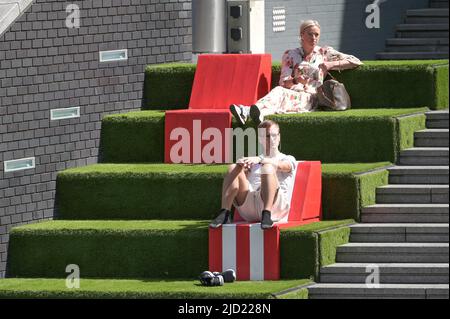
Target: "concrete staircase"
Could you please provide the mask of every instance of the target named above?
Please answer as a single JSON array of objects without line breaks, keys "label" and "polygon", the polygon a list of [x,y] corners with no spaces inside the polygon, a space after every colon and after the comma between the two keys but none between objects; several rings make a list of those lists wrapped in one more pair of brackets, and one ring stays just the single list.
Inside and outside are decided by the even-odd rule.
[{"label": "concrete staircase", "polygon": [[[427,129],[415,133],[415,147],[401,152],[399,165],[389,169],[389,184],[376,190],[376,204],[362,209],[361,223],[352,226],[349,244],[338,247],[336,258],[337,263],[320,269],[320,283],[308,287],[310,299],[333,298],[424,298],[449,298],[449,181],[448,177],[449,141],[449,111],[427,112]],[[379,272],[379,285],[374,287],[369,284],[378,283],[370,280],[366,283],[368,276],[377,271]]]},{"label": "concrete staircase", "polygon": [[448,59],[449,55],[449,0],[430,0],[429,8],[409,10],[407,10],[404,24],[397,25],[396,30],[396,38],[386,39],[386,51],[377,54],[377,58],[383,60],[425,59]]}]

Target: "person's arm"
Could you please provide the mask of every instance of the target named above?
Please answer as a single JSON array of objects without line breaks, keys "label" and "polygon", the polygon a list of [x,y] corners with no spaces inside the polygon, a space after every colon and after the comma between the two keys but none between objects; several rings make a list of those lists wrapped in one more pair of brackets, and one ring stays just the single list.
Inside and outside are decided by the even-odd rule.
[{"label": "person's arm", "polygon": [[278,160],[274,158],[269,158],[256,156],[254,157],[244,157],[238,160],[237,164],[242,165],[243,165],[243,167],[247,169],[251,169],[252,166],[258,164],[270,164],[278,170],[284,172],[291,172],[292,170],[292,166],[290,162],[282,160],[282,161]]},{"label": "person's arm", "polygon": [[344,60],[331,61],[327,61],[323,63],[328,71],[331,70],[339,70],[352,69],[362,64],[363,63],[359,63],[359,64],[353,60],[352,60],[342,59]]},{"label": "person's arm", "polygon": [[325,73],[331,70],[341,70],[352,69],[357,67],[363,64],[359,59],[352,55],[345,54],[338,51],[330,47],[322,48],[325,60],[320,66],[320,67]]},{"label": "person's arm", "polygon": [[270,164],[276,167],[277,171],[285,172],[287,173],[291,172],[293,168],[291,163],[289,161],[281,160],[281,161],[274,158],[264,158],[261,160],[261,164]]},{"label": "person's arm", "polygon": [[261,158],[256,156],[254,157],[243,157],[239,159],[237,159],[239,160],[235,163],[245,168],[246,169],[251,169],[252,166],[261,162]]},{"label": "person's arm", "polygon": [[281,72],[279,81],[279,85],[285,88],[291,88],[294,84],[294,82],[292,76],[292,69],[293,67],[292,62],[289,56],[289,51],[285,51],[282,57],[281,64]]}]

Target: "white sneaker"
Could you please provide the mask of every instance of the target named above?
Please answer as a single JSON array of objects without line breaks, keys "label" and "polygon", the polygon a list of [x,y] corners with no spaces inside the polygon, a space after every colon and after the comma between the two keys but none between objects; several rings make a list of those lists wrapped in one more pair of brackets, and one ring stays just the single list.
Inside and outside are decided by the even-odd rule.
[{"label": "white sneaker", "polygon": [[248,117],[249,110],[246,110],[249,108],[244,108],[244,107],[240,105],[239,105],[234,104],[230,105],[230,111],[234,117],[240,125],[245,125],[246,122]]}]

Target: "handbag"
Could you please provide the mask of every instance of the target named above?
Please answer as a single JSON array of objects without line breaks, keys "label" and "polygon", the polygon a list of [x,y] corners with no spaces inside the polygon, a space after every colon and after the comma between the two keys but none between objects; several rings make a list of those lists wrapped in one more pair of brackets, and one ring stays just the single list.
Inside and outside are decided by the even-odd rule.
[{"label": "handbag", "polygon": [[338,82],[331,74],[329,75],[333,78],[330,80],[326,80],[321,86],[317,88],[318,105],[321,109],[331,111],[343,111],[351,108],[351,102],[350,97],[343,83]]}]

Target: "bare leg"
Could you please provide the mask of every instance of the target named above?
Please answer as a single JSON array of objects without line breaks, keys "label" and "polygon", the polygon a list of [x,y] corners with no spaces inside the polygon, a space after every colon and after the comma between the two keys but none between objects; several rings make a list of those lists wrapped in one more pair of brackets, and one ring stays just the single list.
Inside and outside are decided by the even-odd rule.
[{"label": "bare leg", "polygon": [[276,172],[272,165],[266,164],[262,168],[264,173],[261,176],[261,196],[264,206],[264,210],[271,211],[277,194],[279,185],[277,177],[275,172]]},{"label": "bare leg", "polygon": [[222,193],[222,208],[230,210],[232,206],[235,199],[238,205],[242,205],[246,198],[248,191],[248,182],[242,166],[233,164],[228,167],[228,173],[225,177],[223,182]]}]

